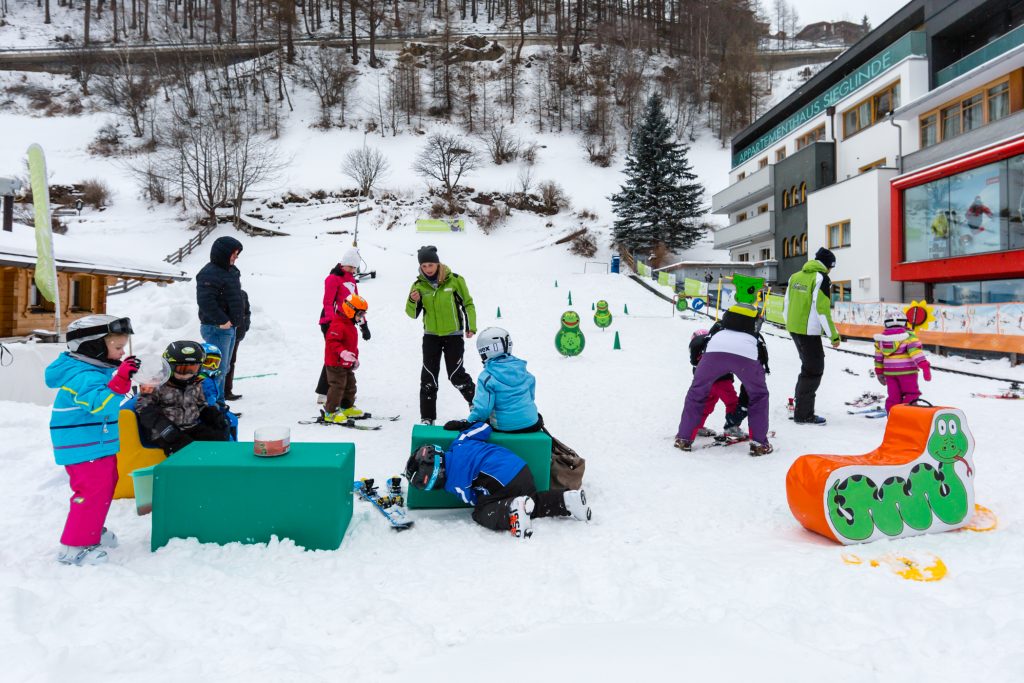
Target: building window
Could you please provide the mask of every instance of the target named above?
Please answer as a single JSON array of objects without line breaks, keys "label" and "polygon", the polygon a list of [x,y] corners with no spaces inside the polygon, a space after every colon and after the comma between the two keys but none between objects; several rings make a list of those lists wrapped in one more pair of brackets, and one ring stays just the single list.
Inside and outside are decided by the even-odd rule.
[{"label": "building window", "polygon": [[1010,76],[1006,75],[1000,79],[959,97],[956,101],[945,103],[937,109],[923,115],[919,118],[921,147],[927,147],[952,138],[1008,116],[1011,112],[1011,85]]},{"label": "building window", "polygon": [[872,170],[876,168],[880,168],[884,166],[886,162],[886,158],[884,157],[859,168],[859,172],[862,173]]},{"label": "building window", "polygon": [[760,205],[757,208],[757,214],[759,215],[765,213],[769,211],[769,206],[767,203]]},{"label": "building window", "polygon": [[92,279],[87,277],[73,279],[71,283],[71,310],[79,312],[92,312]]},{"label": "building window", "polygon": [[750,254],[746,252],[745,252],[738,254],[737,259],[740,262],[749,262],[750,258]]},{"label": "building window", "polygon": [[775,153],[775,159],[776,163],[780,162],[786,158],[786,151],[785,147],[778,149]]},{"label": "building window", "polygon": [[964,256],[1024,247],[1024,231],[1021,214],[1024,209],[1024,154],[1015,157],[969,170],[904,190],[903,195],[903,223],[904,259],[909,262]]},{"label": "building window", "polygon": [[938,304],[956,305],[975,304],[991,304],[1024,301],[1024,279],[1007,279],[976,282],[943,283],[933,285],[933,294],[934,302]]},{"label": "building window", "polygon": [[806,192],[807,188],[806,186],[806,182],[802,182],[800,186],[800,202],[805,204],[806,200]]},{"label": "building window", "polygon": [[790,196],[788,190],[784,190],[782,198],[782,205],[784,209],[789,207],[790,203]]},{"label": "building window", "polygon": [[761,248],[759,259],[762,261],[771,260],[771,248]]},{"label": "building window", "polygon": [[788,259],[791,255],[790,240],[787,238],[783,238],[783,257]]},{"label": "building window", "polygon": [[736,220],[737,223],[747,220],[748,216],[749,215],[745,212],[741,212],[743,213],[738,214]]},{"label": "building window", "polygon": [[758,168],[760,169],[764,168],[768,166],[768,157],[763,157],[765,158],[761,158],[758,162]]},{"label": "building window", "polygon": [[798,189],[795,185],[791,189],[791,205],[795,206],[800,203]]},{"label": "building window", "polygon": [[900,89],[898,81],[862,101],[843,113],[844,137],[848,137],[884,119],[888,112],[899,107],[900,99]]},{"label": "building window", "polygon": [[806,232],[801,237],[801,253],[806,255],[807,251],[807,243],[808,241]]},{"label": "building window", "polygon": [[29,310],[34,313],[53,312],[55,308],[53,303],[45,299],[36,287],[34,279],[34,272],[30,275]]},{"label": "building window", "polygon": [[852,300],[851,293],[851,281],[832,281],[832,294],[831,299],[833,303],[840,302],[848,302]]},{"label": "building window", "polygon": [[736,181],[738,182],[746,177],[746,173],[744,172],[739,172],[737,175]]},{"label": "building window", "polygon": [[824,140],[825,136],[825,126],[824,124],[796,139],[796,149],[798,150],[817,141]]},{"label": "building window", "polygon": [[827,226],[828,242],[828,248],[831,249],[847,247],[851,246],[851,239],[850,220],[839,222]]}]

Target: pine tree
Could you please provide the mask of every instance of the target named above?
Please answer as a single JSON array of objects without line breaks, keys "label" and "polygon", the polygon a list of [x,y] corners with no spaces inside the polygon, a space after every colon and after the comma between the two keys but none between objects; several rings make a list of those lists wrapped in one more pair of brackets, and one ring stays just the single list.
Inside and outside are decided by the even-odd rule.
[{"label": "pine tree", "polygon": [[650,252],[660,243],[670,250],[677,251],[692,247],[704,234],[704,227],[698,220],[706,211],[701,202],[704,188],[696,179],[687,158],[688,147],[672,140],[673,134],[663,110],[661,96],[656,92],[648,98],[642,122],[634,131],[625,169],[627,178],[620,191],[610,197],[617,217],[614,223],[615,241],[630,251]]}]

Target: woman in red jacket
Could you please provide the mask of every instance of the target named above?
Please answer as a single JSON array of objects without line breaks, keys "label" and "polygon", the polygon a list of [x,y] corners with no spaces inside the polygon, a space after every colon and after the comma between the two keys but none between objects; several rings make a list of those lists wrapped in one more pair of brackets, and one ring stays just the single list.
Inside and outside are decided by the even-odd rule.
[{"label": "woman in red jacket", "polygon": [[[358,295],[358,286],[355,276],[361,262],[361,257],[357,249],[351,248],[345,252],[342,258],[325,279],[324,286],[323,306],[319,322],[322,333],[325,338],[331,323],[339,314],[342,303],[348,296],[353,294]],[[325,365],[321,371],[316,390],[318,397],[318,403],[325,404],[329,386]],[[360,326],[364,340],[368,340],[370,336],[370,331],[364,319]]]}]

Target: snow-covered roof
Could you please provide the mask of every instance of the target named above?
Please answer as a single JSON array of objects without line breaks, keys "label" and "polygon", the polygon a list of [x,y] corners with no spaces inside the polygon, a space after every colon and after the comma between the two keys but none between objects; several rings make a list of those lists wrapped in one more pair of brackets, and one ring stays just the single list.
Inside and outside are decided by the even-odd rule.
[{"label": "snow-covered roof", "polygon": [[[54,234],[53,238],[54,244],[54,257],[58,271],[108,275],[129,279],[164,281],[183,281],[191,279],[183,271],[170,264],[161,261],[129,258],[116,254],[117,248],[113,241],[109,245],[97,242],[95,237],[88,237],[90,244],[87,248],[82,246],[83,239]],[[34,229],[16,224],[13,232],[0,231],[0,266],[34,268],[37,260],[37,255]]]}]

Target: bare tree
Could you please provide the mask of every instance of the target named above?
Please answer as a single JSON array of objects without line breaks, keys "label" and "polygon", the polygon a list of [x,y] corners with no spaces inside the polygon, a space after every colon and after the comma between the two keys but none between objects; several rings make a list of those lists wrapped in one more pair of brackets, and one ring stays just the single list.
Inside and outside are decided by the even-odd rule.
[{"label": "bare tree", "polygon": [[364,146],[350,150],[347,154],[342,164],[342,171],[357,184],[361,195],[368,195],[370,191],[387,172],[390,166],[383,153],[378,149]]},{"label": "bare tree", "polygon": [[422,177],[440,182],[444,188],[444,196],[451,200],[454,189],[463,175],[479,167],[480,163],[479,153],[463,139],[449,134],[436,133],[430,136],[425,147],[420,153],[413,165],[413,170]]},{"label": "bare tree", "polygon": [[302,51],[298,63],[299,71],[302,82],[316,93],[320,102],[321,114],[320,125],[325,128],[330,127],[332,108],[341,105],[341,124],[345,123],[346,98],[349,88],[357,73],[356,69],[342,61],[339,52],[325,47]]},{"label": "bare tree", "polygon": [[513,137],[510,130],[503,124],[490,125],[488,131],[481,136],[490,157],[496,165],[514,161],[517,156],[521,142],[518,138]]},{"label": "bare tree", "polygon": [[150,98],[155,92],[156,86],[147,67],[134,61],[128,50],[119,50],[110,63],[110,75],[100,80],[97,89],[99,95],[128,119],[134,136],[140,139],[144,134],[143,125],[145,112]]}]

